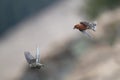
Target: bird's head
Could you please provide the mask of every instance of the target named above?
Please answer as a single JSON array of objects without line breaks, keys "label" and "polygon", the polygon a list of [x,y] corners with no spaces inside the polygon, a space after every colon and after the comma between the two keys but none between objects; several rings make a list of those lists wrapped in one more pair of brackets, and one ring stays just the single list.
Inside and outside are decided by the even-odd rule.
[{"label": "bird's head", "polygon": [[37,63],[36,65],[39,66],[44,67],[44,64]]},{"label": "bird's head", "polygon": [[36,63],[36,67],[34,68],[39,69],[42,67],[44,67],[44,65],[39,63]]},{"label": "bird's head", "polygon": [[79,29],[79,24],[77,24],[73,26],[75,27],[72,29]]}]

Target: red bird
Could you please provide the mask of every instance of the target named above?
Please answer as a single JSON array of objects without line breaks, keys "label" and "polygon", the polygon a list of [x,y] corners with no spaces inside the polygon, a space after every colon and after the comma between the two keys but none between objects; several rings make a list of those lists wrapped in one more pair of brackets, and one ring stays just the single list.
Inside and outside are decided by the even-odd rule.
[{"label": "red bird", "polygon": [[84,34],[91,38],[92,37],[86,30],[90,29],[94,31],[96,30],[96,28],[97,22],[90,22],[92,23],[84,21],[83,22],[79,22],[81,23],[75,25],[73,29],[77,29],[83,33]]}]

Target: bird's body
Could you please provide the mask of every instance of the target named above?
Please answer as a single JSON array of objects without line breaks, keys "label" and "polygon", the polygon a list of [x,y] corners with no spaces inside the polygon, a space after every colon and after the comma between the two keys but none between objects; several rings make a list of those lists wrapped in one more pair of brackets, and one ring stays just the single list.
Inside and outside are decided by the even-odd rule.
[{"label": "bird's body", "polygon": [[96,27],[97,23],[95,22],[89,23],[91,22],[82,21],[84,22],[80,22],[80,23],[75,25],[74,28],[74,29],[78,29],[80,31],[84,34],[85,34],[89,37],[91,38],[90,34],[86,31],[86,30],[90,29],[94,31],[96,30]]},{"label": "bird's body", "polygon": [[76,23],[75,28],[80,30],[81,31],[88,29],[88,27],[82,24],[77,24]]},{"label": "bird's body", "polygon": [[33,69],[40,69],[43,65],[44,64],[37,63],[36,63],[29,64],[30,68]]},{"label": "bird's body", "polygon": [[31,52],[24,52],[25,57],[27,61],[28,62],[31,69],[39,69],[44,65],[40,63],[40,58],[39,49],[37,48],[36,58],[33,57],[30,53]]}]

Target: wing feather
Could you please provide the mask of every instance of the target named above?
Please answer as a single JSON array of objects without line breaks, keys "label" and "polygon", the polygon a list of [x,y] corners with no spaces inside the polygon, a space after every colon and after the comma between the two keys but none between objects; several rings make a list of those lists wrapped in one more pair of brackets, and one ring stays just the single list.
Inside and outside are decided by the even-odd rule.
[{"label": "wing feather", "polygon": [[26,52],[28,51],[24,52],[25,57],[28,63],[30,64],[35,62],[37,60],[29,53],[31,52]]},{"label": "wing feather", "polygon": [[40,61],[40,52],[39,48],[37,48],[36,57],[36,63],[39,63]]},{"label": "wing feather", "polygon": [[85,21],[83,21],[79,23],[82,24],[86,26],[89,26],[89,23]]}]

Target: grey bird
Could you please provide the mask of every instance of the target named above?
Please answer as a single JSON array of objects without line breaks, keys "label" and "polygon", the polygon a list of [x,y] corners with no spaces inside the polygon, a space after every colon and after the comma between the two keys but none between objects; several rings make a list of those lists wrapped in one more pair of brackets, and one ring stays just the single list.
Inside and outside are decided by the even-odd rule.
[{"label": "grey bird", "polygon": [[24,53],[25,57],[31,69],[39,69],[44,66],[44,65],[40,63],[40,53],[39,48],[37,48],[36,57],[34,57],[30,54],[31,53],[27,51],[25,52]]}]

